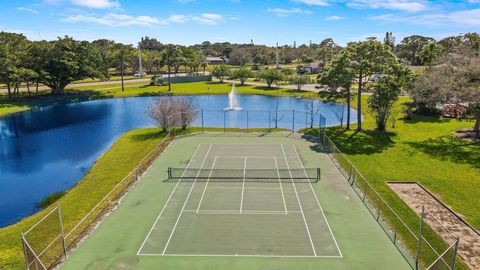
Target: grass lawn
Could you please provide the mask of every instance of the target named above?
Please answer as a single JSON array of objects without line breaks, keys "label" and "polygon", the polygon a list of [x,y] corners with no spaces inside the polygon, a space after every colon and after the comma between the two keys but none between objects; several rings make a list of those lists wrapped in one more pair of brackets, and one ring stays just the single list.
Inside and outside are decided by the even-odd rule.
[{"label": "grass lawn", "polygon": [[[6,94],[0,94],[0,117],[12,113],[28,110],[35,107],[50,105],[56,103],[80,101],[107,98],[115,98],[137,96],[151,96],[164,94],[168,93],[168,86],[148,86],[142,83],[125,83],[125,92],[122,92],[120,84],[81,87],[76,87],[67,89],[65,95],[59,96],[54,96],[48,95],[49,91],[42,91],[41,95],[29,97],[26,96],[18,100],[11,101],[7,99]],[[231,89],[231,84],[227,83],[209,82],[197,82],[193,83],[182,83],[172,84],[172,95],[201,95],[214,94],[225,95],[229,93]],[[313,98],[317,96],[315,93],[307,91],[298,91],[274,87],[270,88],[259,86],[243,86],[237,85],[237,93],[242,94],[296,96]]]},{"label": "grass lawn", "polygon": [[[354,164],[374,187],[402,217],[411,226],[416,229],[418,218],[408,207],[384,182],[389,181],[417,181],[432,192],[446,204],[450,206],[476,228],[480,230],[480,164],[480,144],[466,142],[455,140],[452,135],[453,131],[467,127],[472,127],[475,123],[450,119],[441,119],[432,117],[414,116],[411,120],[398,119],[395,128],[390,128],[388,132],[382,132],[374,131],[374,119],[366,112],[363,132],[348,131],[338,128],[329,129],[329,136]],[[410,102],[409,98],[401,98],[400,103]],[[363,106],[367,109],[366,97],[363,98]]]}]

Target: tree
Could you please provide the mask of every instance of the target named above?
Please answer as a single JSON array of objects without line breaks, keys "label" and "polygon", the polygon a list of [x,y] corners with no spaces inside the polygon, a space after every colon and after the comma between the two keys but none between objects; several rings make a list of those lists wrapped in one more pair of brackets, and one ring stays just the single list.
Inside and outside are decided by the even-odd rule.
[{"label": "tree", "polygon": [[357,109],[358,113],[357,118],[357,130],[362,130],[362,120],[361,116],[362,112],[362,108],[361,104],[362,98],[362,92],[365,84],[368,83],[368,78],[376,74],[388,74],[394,71],[392,70],[400,65],[395,57],[392,53],[389,47],[376,41],[363,41],[365,42],[350,43],[345,50],[349,57],[348,66],[356,76],[357,84],[358,82]]},{"label": "tree", "polygon": [[447,100],[448,94],[453,83],[451,79],[454,72],[451,66],[443,65],[432,67],[430,67],[417,77],[415,81],[407,90],[413,100],[416,107],[416,112],[420,114],[432,115],[437,113],[436,105]]},{"label": "tree", "polygon": [[270,88],[273,82],[274,83],[275,82],[283,79],[283,73],[276,69],[265,69],[258,74],[258,76],[260,79],[264,79],[266,82],[268,87]]},{"label": "tree", "polygon": [[219,79],[220,82],[223,83],[225,77],[229,75],[230,71],[227,65],[223,64],[222,65],[218,65],[213,68],[212,73],[213,76]]},{"label": "tree", "polygon": [[150,106],[147,111],[148,114],[157,126],[161,127],[163,131],[167,131],[167,129],[177,126],[181,126],[183,130],[192,123],[196,119],[198,112],[198,107],[194,99],[187,97],[180,97],[162,96],[154,99],[153,103]]},{"label": "tree", "polygon": [[308,121],[311,129],[312,128],[313,128],[315,121],[316,116],[319,114],[320,108],[320,104],[318,100],[312,99],[305,99],[304,102],[304,107],[305,111],[307,114]]},{"label": "tree", "polygon": [[443,48],[435,43],[431,43],[425,46],[424,46],[422,50],[420,51],[419,56],[423,65],[432,65],[435,59],[442,55],[443,51]]},{"label": "tree", "polygon": [[411,65],[421,65],[422,63],[420,56],[420,53],[424,47],[432,43],[435,43],[435,39],[418,35],[413,35],[403,39],[400,44],[396,48],[397,54],[400,58],[405,59],[409,61]]},{"label": "tree", "polygon": [[289,83],[294,85],[296,86],[296,90],[299,91],[301,90],[303,86],[311,82],[310,78],[306,75],[297,74],[299,75],[294,75],[289,77],[288,79]]},{"label": "tree", "polygon": [[69,37],[64,37],[52,42],[45,54],[42,57],[44,64],[42,72],[41,81],[52,89],[52,94],[63,94],[66,86],[73,81],[80,80],[87,78],[104,78],[108,75],[102,67],[102,59],[97,49],[89,43],[85,41],[76,41]]},{"label": "tree", "polygon": [[168,91],[170,92],[171,90],[171,72],[172,66],[174,66],[177,62],[178,64],[178,59],[181,52],[177,46],[170,44],[168,44],[165,48],[161,54],[162,59],[161,61],[167,65],[168,71],[168,87],[169,87]]},{"label": "tree", "polygon": [[392,49],[394,49],[395,45],[395,37],[394,37],[392,32],[386,32],[386,34],[384,40],[384,44],[388,46]]},{"label": "tree", "polygon": [[241,67],[241,68],[236,70],[232,73],[232,77],[235,79],[239,79],[242,86],[245,82],[248,78],[252,78],[256,76],[255,75],[254,72],[249,69],[245,68],[246,67]]},{"label": "tree", "polygon": [[134,59],[134,55],[135,49],[130,45],[125,45],[120,43],[116,43],[112,49],[113,50],[112,57],[115,64],[118,68],[120,70],[121,78],[122,92],[124,92],[124,74],[127,67],[132,64],[132,59]]},{"label": "tree", "polygon": [[335,100],[338,98],[343,98],[346,100],[348,111],[347,109],[346,129],[350,129],[351,115],[350,111],[351,97],[351,88],[352,84],[356,77],[356,75],[352,68],[353,64],[349,62],[351,61],[348,50],[344,50],[334,58],[331,64],[327,67],[326,71],[321,74],[318,79],[319,83],[323,85],[327,86],[328,92],[328,99]]},{"label": "tree", "polygon": [[368,104],[373,115],[375,119],[377,130],[384,131],[389,120],[391,116],[392,108],[394,104],[398,99],[400,93],[401,85],[395,76],[390,76],[386,77],[380,78],[377,82],[373,84],[373,91],[372,95],[368,99]]},{"label": "tree", "polygon": [[[25,67],[22,62],[27,54],[29,43],[26,37],[21,34],[2,32],[0,32],[0,81],[5,83],[7,87],[8,93],[8,97],[11,98],[14,96],[18,97],[19,95],[18,89],[20,84],[21,77],[22,77],[20,73],[22,68],[26,68]],[[12,91],[12,86],[14,87],[13,94]]]}]

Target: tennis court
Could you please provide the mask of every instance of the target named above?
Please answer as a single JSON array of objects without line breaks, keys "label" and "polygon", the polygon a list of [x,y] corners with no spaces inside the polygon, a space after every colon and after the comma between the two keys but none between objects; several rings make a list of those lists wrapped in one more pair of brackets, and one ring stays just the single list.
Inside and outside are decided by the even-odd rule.
[{"label": "tennis court", "polygon": [[304,168],[294,144],[231,144],[200,144],[185,168],[169,168],[169,181],[177,181],[176,186],[139,250],[138,255],[179,256],[258,256],[313,257],[342,257],[341,253],[312,186],[319,180],[319,168]]},{"label": "tennis court", "polygon": [[69,256],[61,269],[260,269],[410,269],[408,264],[380,227],[351,187],[326,154],[316,148],[316,144],[289,133],[256,134],[207,133],[174,140],[146,173],[128,192],[117,207]]}]

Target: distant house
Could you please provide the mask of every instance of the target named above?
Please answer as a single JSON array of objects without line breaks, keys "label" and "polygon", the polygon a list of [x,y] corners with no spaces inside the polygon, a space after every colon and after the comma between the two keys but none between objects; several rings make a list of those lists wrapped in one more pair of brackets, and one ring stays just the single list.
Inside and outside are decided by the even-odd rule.
[{"label": "distant house", "polygon": [[313,61],[315,62],[308,63],[304,65],[303,69],[303,73],[312,74],[321,73],[322,61]]},{"label": "distant house", "polygon": [[207,56],[205,59],[205,61],[209,64],[222,64],[229,63],[229,59],[228,58],[212,56]]}]

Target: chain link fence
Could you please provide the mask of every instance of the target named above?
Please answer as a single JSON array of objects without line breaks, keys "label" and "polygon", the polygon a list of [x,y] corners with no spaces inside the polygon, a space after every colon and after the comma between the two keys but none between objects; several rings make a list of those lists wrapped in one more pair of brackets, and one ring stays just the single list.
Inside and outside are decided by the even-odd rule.
[{"label": "chain link fence", "polygon": [[21,238],[24,255],[26,270],[44,270],[52,268],[67,257],[68,253],[82,238],[86,236],[102,217],[105,214],[115,206],[117,201],[127,190],[150,166],[153,162],[164,150],[174,138],[176,134],[176,128],[172,128],[156,147],[149,152],[128,175],[123,178],[81,219],[69,231],[64,234],[60,206],[57,206],[47,214],[38,222],[27,231],[21,234]]}]

